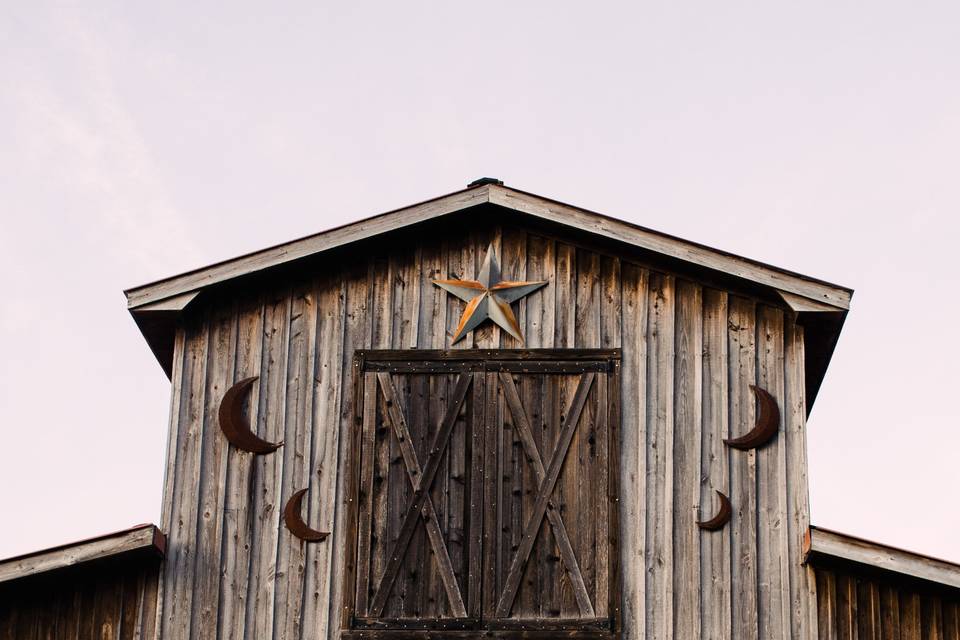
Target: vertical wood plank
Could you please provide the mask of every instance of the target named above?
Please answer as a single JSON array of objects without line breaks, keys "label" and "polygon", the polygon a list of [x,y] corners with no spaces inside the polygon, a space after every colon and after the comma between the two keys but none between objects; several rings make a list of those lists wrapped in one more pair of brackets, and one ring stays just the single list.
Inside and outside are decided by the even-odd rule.
[{"label": "vertical wood plank", "polygon": [[624,640],[639,640],[646,637],[646,416],[648,304],[648,272],[628,262],[622,265],[622,287],[621,320],[622,330],[621,409],[620,477],[621,573],[624,631]]},{"label": "vertical wood plank", "polygon": [[[309,516],[322,494],[314,481],[312,470],[313,437],[321,437],[317,424],[313,419],[314,390],[316,377],[315,364],[317,348],[318,300],[319,290],[311,283],[298,286],[293,292],[288,337],[284,419],[285,427],[280,503],[282,509],[295,491],[306,488],[308,505],[305,510]],[[275,637],[300,638],[302,612],[304,599],[307,547],[313,547],[295,537],[281,523],[278,535],[277,563],[278,569],[274,597],[275,612],[273,631]],[[334,284],[335,298],[339,291]]]},{"label": "vertical wood plank", "polygon": [[446,279],[447,261],[445,252],[439,241],[424,244],[421,254],[419,282],[415,284],[420,287],[419,300],[419,326],[417,334],[417,345],[421,348],[444,349],[448,343],[445,335],[447,323],[447,298],[449,294],[432,283],[433,279]]},{"label": "vertical wood plank", "polygon": [[[253,494],[253,454],[229,446],[227,453],[227,464],[224,511],[223,538],[221,557],[222,571],[220,590],[218,639],[244,638],[249,581],[250,553],[254,524],[250,501]],[[231,384],[243,379],[260,373],[264,314],[264,308],[258,296],[242,303],[238,311],[235,368]],[[247,402],[247,418],[250,425],[258,425],[257,410],[259,406],[260,382],[251,387]]]},{"label": "vertical wood plank", "polygon": [[526,298],[526,342],[528,348],[550,348],[554,345],[556,297],[556,269],[555,244],[553,240],[530,234],[527,243],[527,278],[532,281],[547,281],[546,285]]},{"label": "vertical wood plank", "polygon": [[185,358],[182,385],[182,398],[179,406],[178,429],[174,472],[175,478],[166,561],[163,638],[189,638],[193,599],[194,564],[196,553],[197,504],[194,497],[200,481],[202,448],[206,358],[208,343],[207,325],[204,319],[194,317],[185,326]]},{"label": "vertical wood plank", "polygon": [[359,500],[361,504],[359,516],[356,597],[356,615],[365,616],[369,614],[369,601],[375,578],[371,573],[373,545],[374,485],[377,471],[376,446],[377,412],[376,408],[378,403],[376,373],[369,372],[364,374],[363,393],[362,451],[361,456]]},{"label": "vertical wood plank", "polygon": [[[161,529],[169,533],[172,529],[174,504],[180,436],[180,410],[186,361],[186,346],[185,331],[183,327],[178,327],[175,333],[173,359],[172,357],[171,395],[168,422],[168,436],[166,448],[161,514]],[[154,612],[154,627],[159,635],[165,616],[165,579],[160,579],[159,584],[157,606]],[[167,563],[175,555],[176,551],[168,549],[166,555]]]},{"label": "vertical wood plank", "polygon": [[[728,448],[731,476],[731,500],[734,510],[731,524],[732,542],[732,562],[733,637],[745,640],[759,639],[757,589],[757,479],[756,450],[744,452]],[[728,315],[729,390],[730,432],[735,437],[750,430],[755,423],[755,398],[749,387],[756,382],[755,363],[755,315],[752,301],[730,295]]]},{"label": "vertical wood plank", "polygon": [[[610,397],[609,378],[607,374],[597,376],[597,410],[595,443],[592,448],[595,452],[592,472],[594,477],[592,485],[595,492],[593,499],[595,515],[591,524],[594,529],[595,551],[594,609],[598,618],[607,618],[610,610],[610,538],[608,529],[611,511],[608,472],[611,465],[609,458],[609,445],[610,425],[608,421]],[[581,509],[586,510],[588,505],[581,504]]]},{"label": "vertical wood plank", "polygon": [[470,397],[471,401],[467,411],[471,412],[469,492],[470,508],[468,512],[467,533],[468,538],[467,549],[468,584],[467,589],[468,598],[467,603],[469,617],[477,618],[481,615],[483,590],[482,581],[484,574],[482,563],[483,558],[482,543],[486,538],[487,532],[478,514],[486,514],[487,497],[485,493],[486,481],[486,460],[484,454],[484,445],[486,437],[485,419],[484,374],[477,372],[472,374]]},{"label": "vertical wood plank", "polygon": [[[252,461],[254,468],[254,496],[251,502],[254,526],[251,545],[252,553],[245,627],[246,637],[250,639],[268,637],[273,633],[274,609],[274,594],[277,570],[277,541],[280,527],[281,499],[281,486],[284,452],[279,450],[273,454],[257,456]],[[292,299],[289,290],[277,290],[266,306],[263,330],[263,340],[259,388],[258,432],[271,441],[283,439],[285,421],[288,333]],[[296,444],[285,443],[284,448]]]},{"label": "vertical wood plank", "polygon": [[921,640],[921,621],[920,598],[918,593],[903,590],[900,593],[900,626],[901,640]]},{"label": "vertical wood plank", "polygon": [[837,640],[837,611],[836,584],[834,574],[826,570],[818,570],[816,575],[817,585],[817,604],[819,621],[818,630],[818,640]]},{"label": "vertical wood plank", "polygon": [[207,351],[206,378],[203,437],[201,458],[203,462],[199,484],[197,537],[196,542],[194,606],[190,638],[215,638],[217,629],[221,564],[221,549],[224,515],[226,467],[229,445],[218,428],[217,419],[219,403],[226,390],[233,384],[236,344],[237,315],[235,304],[224,304],[213,313],[210,326],[209,346]]},{"label": "vertical wood plank", "polygon": [[[341,278],[337,277],[320,284],[315,293],[315,357],[309,382],[312,397],[309,422],[312,432],[310,458],[310,500],[307,512],[310,524],[319,530],[333,532],[335,528],[340,441],[341,436],[349,439],[349,432],[354,426],[353,420],[340,421],[342,394],[346,394],[348,404],[354,387],[343,388],[345,334],[345,284]],[[304,592],[301,638],[323,638],[328,630],[333,591],[331,570],[332,537],[321,543],[306,545]]]},{"label": "vertical wood plank", "polygon": [[[577,461],[577,500],[574,506],[577,516],[575,552],[581,573],[588,593],[592,595],[596,592],[597,559],[596,520],[595,502],[599,493],[595,486],[598,478],[594,468],[597,458],[596,444],[602,407],[595,401],[588,401],[583,408],[580,427],[576,430],[570,452],[571,462]],[[594,252],[578,250],[576,256],[577,267],[576,278],[576,308],[574,334],[576,348],[599,348],[601,343],[601,317],[600,256]],[[599,602],[593,601],[595,612]]]},{"label": "vertical wood plank", "polygon": [[924,595],[921,600],[921,615],[922,619],[921,628],[921,635],[924,640],[943,640],[941,597],[931,594],[929,595]]},{"label": "vertical wood plank", "polygon": [[[603,499],[595,523],[598,548],[597,569],[597,592],[595,608],[598,617],[619,617],[619,592],[615,587],[617,558],[609,551],[618,547],[615,543],[619,534],[616,515],[618,505],[611,500],[619,497],[616,473],[619,468],[620,440],[619,388],[610,388],[604,379],[603,394],[599,403],[602,421],[597,445],[596,485]],[[602,256],[600,268],[600,347],[605,348],[622,348],[622,321],[621,264],[619,259]],[[614,382],[619,385],[619,378],[615,378]],[[610,602],[617,595],[617,602]]]},{"label": "vertical wood plank", "polygon": [[[336,494],[334,524],[330,541],[330,564],[327,568],[330,593],[329,603],[324,603],[318,595],[313,598],[317,609],[329,607],[328,638],[338,637],[338,630],[348,624],[353,610],[353,599],[358,598],[355,587],[361,582],[357,572],[358,559],[357,538],[358,501],[364,496],[357,493],[361,462],[361,437],[356,433],[362,430],[362,376],[359,359],[355,357],[355,350],[372,344],[372,314],[370,310],[373,288],[367,276],[368,268],[362,265],[344,274],[343,350],[341,368],[342,378],[339,390],[340,416],[339,424],[343,430],[336,473]],[[318,628],[313,637],[324,638],[320,624],[323,614],[312,616],[310,601],[304,611],[306,620],[317,620]],[[318,566],[317,572],[322,580],[323,568]]]},{"label": "vertical wood plank", "polygon": [[[554,344],[556,348],[571,348],[575,346],[577,279],[576,248],[571,245],[558,242],[556,248],[556,258],[555,329]],[[575,463],[565,466],[556,490],[559,500],[561,515],[568,513],[578,500],[578,467]],[[560,617],[575,617],[579,611],[577,607],[571,582],[567,573],[558,561],[556,569],[558,574],[558,584],[555,595],[557,612]],[[564,412],[574,389],[560,381],[552,392],[549,422],[555,425]],[[576,433],[570,448],[576,450]]]},{"label": "vertical wood plank", "polygon": [[[402,250],[391,254],[390,261],[391,283],[393,288],[392,303],[393,323],[390,344],[393,349],[416,348],[419,323],[419,303],[420,293],[419,278],[422,255],[418,247],[412,250]],[[409,490],[401,462],[402,457],[398,442],[391,435],[389,449],[390,470],[387,497],[389,547],[392,548],[398,534],[404,505],[409,501]],[[416,601],[417,589],[409,580],[396,580],[393,585],[393,597],[386,607],[385,611],[395,610],[405,616],[413,616],[418,605]],[[427,558],[422,555],[426,547],[425,532],[422,525],[418,525],[412,542],[408,548],[404,564],[406,573],[423,576],[422,565],[426,564]],[[421,406],[413,397],[407,411],[416,411]],[[423,437],[423,431],[418,429],[418,435]]]},{"label": "vertical wood plank", "polygon": [[[556,300],[556,269],[555,244],[553,240],[531,234],[527,236],[527,279],[533,281],[547,281],[547,285],[526,298],[525,331],[526,345],[531,348],[551,348],[554,343]],[[558,564],[559,552],[550,526],[541,530],[541,541],[537,548],[533,563],[537,572],[537,592],[539,603],[539,615],[546,618],[559,614],[559,605],[555,602],[558,577]],[[530,419],[538,449],[543,457],[553,443],[552,428],[548,416],[552,400],[548,393],[549,385],[542,380],[535,384],[525,384],[523,404],[533,410]]]},{"label": "vertical wood plank", "polygon": [[[724,291],[706,288],[703,292],[703,347],[702,364],[703,370],[702,443],[700,485],[701,517],[709,519],[712,515],[707,506],[715,503],[717,490],[731,496],[727,449],[722,440],[729,437],[728,378],[728,350],[727,329],[728,294]],[[731,617],[731,525],[718,531],[703,534],[699,537],[701,561],[701,629],[703,638],[732,638]]]},{"label": "vertical wood plank", "polygon": [[836,581],[838,637],[844,640],[859,640],[858,631],[858,607],[856,583],[856,578],[846,573],[836,573]]},{"label": "vertical wood plank", "polygon": [[[451,476],[459,475],[461,481],[467,476],[463,457],[466,451],[465,430],[460,422],[451,435],[450,449],[445,453],[446,462],[439,474],[436,483],[441,486],[442,496],[436,495],[433,501],[443,530],[447,532],[448,548],[461,591],[465,595],[463,576],[456,574],[460,569],[464,542],[462,510],[448,508],[448,502],[464,505],[464,484],[451,481]],[[432,279],[445,278],[445,255],[439,240],[425,242],[421,249],[418,346],[422,348],[444,349],[446,345],[447,293],[432,283]],[[438,617],[447,605],[447,597],[435,561],[424,567],[427,576],[421,585],[424,593],[418,596],[422,603],[422,615],[429,617]],[[429,384],[428,412],[430,424],[438,423],[446,402],[446,380],[439,377],[431,377]],[[458,536],[452,533],[459,529],[462,533]],[[431,547],[429,557],[435,558]]]},{"label": "vertical wood plank", "polygon": [[786,453],[788,556],[792,564],[790,576],[789,593],[791,622],[798,638],[802,640],[815,635],[814,629],[817,623],[815,600],[812,593],[815,583],[809,567],[803,568],[796,566],[802,556],[803,540],[809,529],[810,523],[806,445],[806,409],[803,329],[791,319],[784,322],[784,394],[782,406],[783,424],[783,443]]},{"label": "vertical wood plank", "polygon": [[[475,280],[477,275],[475,263],[475,248],[472,242],[457,243],[447,241],[443,242],[443,251],[447,262],[446,279]],[[470,332],[454,345],[452,341],[466,305],[455,296],[444,293],[447,308],[446,312],[447,318],[446,343],[450,349],[470,349],[474,347],[474,333]]]},{"label": "vertical wood plank", "polygon": [[[375,446],[375,467],[371,509],[373,516],[373,527],[368,537],[361,539],[371,541],[370,586],[374,589],[385,569],[387,552],[382,549],[389,549],[393,542],[391,538],[387,520],[388,490],[390,479],[389,468],[391,453],[388,439],[385,444],[378,442]],[[395,275],[388,261],[378,259],[373,263],[372,272],[369,277],[373,288],[373,298],[369,309],[373,319],[371,342],[371,347],[382,349],[391,347],[392,341],[394,294],[393,280]],[[376,428],[381,428],[378,421]]]},{"label": "vertical wood plank", "polygon": [[416,349],[418,337],[421,287],[419,282],[421,270],[422,254],[419,248],[412,250],[401,251],[391,255],[389,260],[393,291],[393,305],[392,349]]},{"label": "vertical wood plank", "polygon": [[880,640],[881,621],[879,587],[873,580],[863,579],[858,582],[857,589],[858,615],[857,625],[859,640]]},{"label": "vertical wood plank", "polygon": [[[161,573],[159,567],[150,567],[144,571],[143,592],[139,595],[138,604],[136,632],[133,636],[133,640],[153,640],[157,638],[155,625],[159,582]],[[66,640],[70,640],[71,635],[61,636]]]},{"label": "vertical wood plank", "polygon": [[497,419],[497,386],[494,373],[477,373],[474,378],[475,392],[477,383],[476,376],[483,376],[483,418],[482,422],[484,435],[483,446],[483,484],[484,490],[482,524],[482,577],[478,581],[481,590],[482,614],[485,618],[491,619],[495,617],[495,610],[501,587],[500,557],[498,551],[500,536],[497,525],[500,520],[499,499],[500,472],[498,450],[499,425]]},{"label": "vertical wood plank", "polygon": [[958,611],[958,604],[957,600],[943,602],[943,627],[945,640],[960,640],[960,611]]},{"label": "vertical wood plank", "polygon": [[891,585],[886,584],[881,586],[880,593],[881,619],[881,624],[880,635],[883,640],[901,640],[900,630],[899,599],[896,588]]},{"label": "vertical wood plank", "polygon": [[576,268],[575,259],[576,251],[573,246],[557,242],[556,250],[555,285],[554,344],[555,348],[570,348],[574,346],[574,334],[576,305],[575,304],[575,280]]},{"label": "vertical wood plank", "polygon": [[[527,245],[526,233],[512,226],[502,229],[502,259],[501,263],[502,279],[513,281],[523,281],[528,279],[526,271],[527,263],[526,249]],[[515,316],[522,333],[526,324],[526,316],[529,296],[525,296],[512,305]],[[529,346],[528,342],[517,340],[506,331],[500,330],[500,348],[513,349]]]},{"label": "vertical wood plank", "polygon": [[646,504],[646,630],[648,638],[673,638],[673,594],[674,588],[673,559],[673,450],[674,392],[673,388],[675,348],[674,324],[675,320],[675,289],[672,276],[651,273],[648,298],[647,359],[646,394],[648,403],[646,414],[647,433]]},{"label": "vertical wood plank", "polygon": [[[700,538],[702,534],[695,524],[699,517],[701,490],[700,486],[703,390],[703,296],[700,285],[679,280],[676,284],[675,357],[674,365],[673,482],[674,489],[673,500],[673,564],[674,596],[673,601],[674,633],[677,638],[699,638],[701,630],[700,618],[701,596]],[[715,501],[711,498],[704,504],[710,510]]]},{"label": "vertical wood plank", "polygon": [[[790,639],[792,635],[790,608],[790,564],[799,565],[799,560],[789,558],[787,506],[786,440],[783,434],[783,411],[778,427],[779,433],[770,443],[757,450],[757,513],[758,595],[760,636]],[[762,304],[757,311],[757,384],[769,392],[776,400],[779,407],[784,407],[784,340],[782,311]]]},{"label": "vertical wood plank", "polygon": [[[503,423],[508,427],[504,432],[505,439],[510,438],[505,444],[505,451],[509,456],[511,491],[509,525],[511,540],[510,549],[519,547],[523,531],[524,518],[532,496],[531,488],[532,476],[524,456],[511,413],[505,410],[501,401],[500,410],[503,414]],[[512,281],[527,280],[526,233],[516,227],[507,225],[501,231],[501,279]],[[535,606],[539,611],[539,600],[535,598],[537,592],[535,586],[539,581],[536,570],[536,563],[531,561],[525,566],[515,603],[515,615],[529,616]],[[527,324],[527,296],[512,305],[522,334]],[[517,340],[504,330],[500,330],[500,347],[509,349],[522,348],[526,342]],[[529,342],[528,335],[523,337]]]}]

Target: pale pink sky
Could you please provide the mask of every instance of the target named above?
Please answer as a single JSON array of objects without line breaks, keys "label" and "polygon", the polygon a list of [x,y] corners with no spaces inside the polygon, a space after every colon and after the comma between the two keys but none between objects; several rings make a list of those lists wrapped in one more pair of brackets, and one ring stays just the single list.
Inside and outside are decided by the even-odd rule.
[{"label": "pale pink sky", "polygon": [[855,288],[853,308],[809,424],[813,523],[960,562],[960,445],[957,245],[960,233],[960,2],[670,3],[484,2],[325,3],[233,4],[222,12],[199,3],[100,2],[98,10],[38,1],[0,5],[0,429],[0,558],[159,518],[169,384],[125,310],[122,289],[456,189],[481,175],[660,230]]}]

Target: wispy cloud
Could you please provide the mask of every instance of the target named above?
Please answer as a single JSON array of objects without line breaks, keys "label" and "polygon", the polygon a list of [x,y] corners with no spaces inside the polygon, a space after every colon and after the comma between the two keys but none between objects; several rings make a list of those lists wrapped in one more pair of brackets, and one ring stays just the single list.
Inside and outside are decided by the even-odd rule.
[{"label": "wispy cloud", "polygon": [[[16,171],[35,179],[41,175],[49,208],[51,198],[62,199],[56,215],[61,218],[50,222],[71,228],[84,227],[87,232],[100,236],[98,244],[135,277],[153,277],[185,263],[197,262],[202,255],[188,235],[188,220],[171,201],[149,145],[138,124],[136,115],[124,101],[112,69],[110,45],[78,15],[58,13],[45,24],[50,40],[56,43],[55,57],[29,60],[32,51],[20,50],[21,64],[8,64],[10,76],[9,104],[16,127],[12,142],[5,152]],[[29,195],[20,199],[29,203]]]}]

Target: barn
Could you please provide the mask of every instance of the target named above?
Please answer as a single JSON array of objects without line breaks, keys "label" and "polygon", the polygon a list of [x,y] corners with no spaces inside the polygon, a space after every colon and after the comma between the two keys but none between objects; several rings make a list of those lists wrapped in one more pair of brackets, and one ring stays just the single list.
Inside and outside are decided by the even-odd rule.
[{"label": "barn", "polygon": [[456,192],[127,291],[129,310],[172,386],[161,526],[149,525],[0,562],[0,638],[328,638],[392,640],[443,638],[705,638],[937,638],[960,640],[960,566],[809,526],[805,425],[848,311],[853,291],[484,179]]}]

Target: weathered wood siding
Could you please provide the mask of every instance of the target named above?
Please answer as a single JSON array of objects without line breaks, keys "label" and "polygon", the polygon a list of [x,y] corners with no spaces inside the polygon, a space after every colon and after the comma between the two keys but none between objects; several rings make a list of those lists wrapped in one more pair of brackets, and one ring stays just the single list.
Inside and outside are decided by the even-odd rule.
[{"label": "weathered wood siding", "polygon": [[[430,283],[431,277],[474,277],[489,242],[495,243],[506,279],[548,280],[549,285],[514,305],[529,348],[623,348],[620,433],[614,449],[620,477],[621,588],[624,638],[816,638],[814,586],[800,559],[801,539],[808,525],[804,409],[803,332],[780,305],[719,288],[564,237],[491,224],[485,230],[466,233],[463,226],[342,253],[337,262],[300,268],[283,276],[200,299],[189,308],[175,347],[169,453],[162,524],[169,541],[158,616],[163,638],[336,638],[340,628],[345,547],[343,487],[348,467],[346,430],[356,428],[354,350],[361,349],[515,348],[522,345],[489,323],[453,346],[449,344],[463,304]],[[228,447],[216,424],[217,403],[230,384],[251,374],[260,376],[251,397],[251,420],[260,436],[287,443],[275,455],[255,456]],[[781,434],[772,445],[751,453],[729,450],[720,440],[751,429],[756,415],[750,384],[760,384],[776,397],[782,410]],[[283,529],[279,511],[294,490],[310,486],[304,510],[310,525],[333,534],[319,544],[303,544]],[[730,496],[735,512],[729,525],[717,533],[699,532],[694,521],[714,514],[717,488]]]},{"label": "weathered wood siding", "polygon": [[101,560],[4,583],[0,588],[0,640],[137,640],[153,637],[160,558],[138,556],[115,560]]},{"label": "weathered wood siding", "polygon": [[960,590],[941,587],[893,573],[883,572],[848,563],[834,563],[816,566],[817,602],[819,614],[819,639],[828,640],[960,640]]}]

